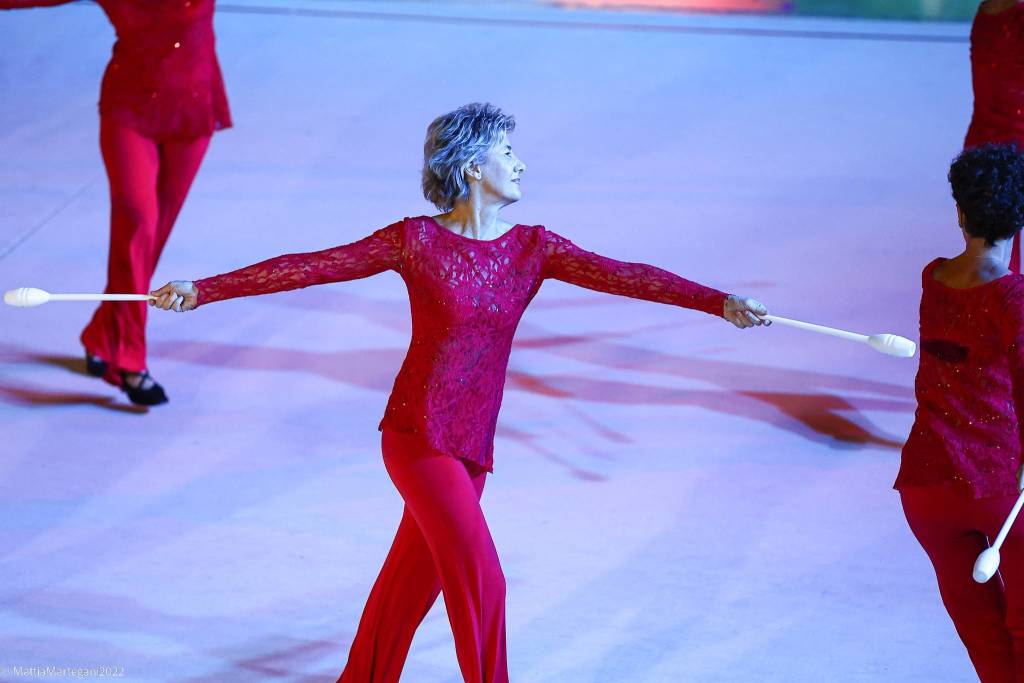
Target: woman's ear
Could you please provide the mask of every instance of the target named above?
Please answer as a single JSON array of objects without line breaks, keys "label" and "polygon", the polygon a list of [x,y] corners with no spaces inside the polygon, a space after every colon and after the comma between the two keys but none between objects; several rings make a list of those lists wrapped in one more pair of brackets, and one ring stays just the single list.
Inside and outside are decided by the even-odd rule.
[{"label": "woman's ear", "polygon": [[475,162],[472,162],[465,167],[463,171],[467,181],[473,180],[478,181],[482,179],[482,171],[479,164]]},{"label": "woman's ear", "polygon": [[960,228],[965,230],[965,218],[962,210],[958,203],[956,206],[957,212],[958,224]]}]

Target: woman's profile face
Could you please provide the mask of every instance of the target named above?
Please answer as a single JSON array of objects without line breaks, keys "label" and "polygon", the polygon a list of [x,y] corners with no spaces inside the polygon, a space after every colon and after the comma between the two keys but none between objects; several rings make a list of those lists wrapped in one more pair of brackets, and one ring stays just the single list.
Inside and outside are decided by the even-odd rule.
[{"label": "woman's profile face", "polygon": [[506,133],[502,133],[500,137],[488,151],[486,158],[478,166],[480,176],[478,180],[482,191],[486,195],[508,204],[518,201],[521,197],[520,179],[526,167],[513,151],[510,142]]}]

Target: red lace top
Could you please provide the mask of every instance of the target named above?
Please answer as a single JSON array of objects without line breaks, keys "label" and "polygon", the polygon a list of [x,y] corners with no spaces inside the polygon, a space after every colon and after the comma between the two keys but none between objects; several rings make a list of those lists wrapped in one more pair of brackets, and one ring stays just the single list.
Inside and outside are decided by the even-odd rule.
[{"label": "red lace top", "polygon": [[[154,139],[183,139],[209,135],[232,124],[220,68],[216,57],[213,27],[214,0],[97,0],[116,30],[117,40],[102,82],[99,108],[101,115],[133,128]],[[0,0],[0,10],[65,4],[71,0]]]},{"label": "red lace top", "polygon": [[489,470],[492,464],[493,440],[513,336],[521,316],[545,278],[553,278],[595,290],[700,310],[722,316],[726,295],[652,266],[618,261],[585,251],[541,226],[517,225],[496,240],[476,240],[453,233],[429,217],[407,218],[354,243],[318,252],[280,256],[230,273],[196,281],[199,305],[235,297],[290,290],[319,284],[358,279],[389,270],[399,273],[408,288],[412,320],[412,336],[409,350],[396,379],[380,428],[422,435],[435,452],[471,461]]},{"label": "red lace top", "polygon": [[974,93],[974,111],[964,146],[972,147],[991,142],[1016,142],[1024,147],[1024,4],[1018,4],[1002,12],[992,15],[978,10],[971,32],[971,58]]},{"label": "red lace top", "polygon": [[1024,415],[1024,275],[1011,274],[971,289],[950,288],[933,279],[934,268],[945,259],[936,259],[924,269],[920,317],[921,358],[916,380],[917,412],[910,436],[903,449],[902,461],[895,488],[951,484],[966,495],[977,498],[1017,494],[1017,472],[1021,464],[1021,432],[1019,415]]}]

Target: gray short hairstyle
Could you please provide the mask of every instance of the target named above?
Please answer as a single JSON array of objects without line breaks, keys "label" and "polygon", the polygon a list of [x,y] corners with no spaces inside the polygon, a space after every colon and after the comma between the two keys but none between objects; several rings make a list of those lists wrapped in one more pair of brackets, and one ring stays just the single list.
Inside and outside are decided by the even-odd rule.
[{"label": "gray short hairstyle", "polygon": [[424,150],[424,163],[422,173],[422,188],[424,197],[442,211],[450,211],[458,199],[467,197],[469,190],[464,171],[470,164],[481,161],[503,132],[510,135],[515,129],[515,117],[503,113],[499,108],[487,103],[471,103],[436,118],[428,127]]}]

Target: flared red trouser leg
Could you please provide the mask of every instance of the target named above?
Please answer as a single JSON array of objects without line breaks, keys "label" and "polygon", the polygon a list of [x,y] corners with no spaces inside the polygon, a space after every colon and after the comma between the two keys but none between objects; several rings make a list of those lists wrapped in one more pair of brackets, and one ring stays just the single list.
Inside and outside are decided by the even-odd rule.
[{"label": "flared red trouser leg", "polygon": [[430,453],[419,437],[384,430],[382,441],[385,465],[406,506],[396,538],[368,600],[339,683],[393,683],[398,682],[414,633],[439,593],[443,592],[461,672],[466,683],[508,683],[505,637],[505,582],[496,551],[479,503],[487,473],[456,459]]},{"label": "flared red trouser leg", "polygon": [[976,558],[996,536],[1017,497],[970,499],[944,487],[901,490],[904,512],[913,533],[928,555],[934,567],[941,597],[982,683],[1024,683],[1024,530],[1019,523],[1014,526],[1000,550],[1001,559],[999,573],[985,584],[973,581],[972,571]]},{"label": "flared red trouser leg", "polygon": [[[106,293],[148,293],[155,268],[209,144],[210,136],[181,140],[156,141],[127,126],[102,118],[101,122],[100,143],[109,183],[111,208],[111,224]],[[145,329],[147,309],[145,302],[105,302],[99,306],[80,337],[86,350],[108,362],[110,369],[107,380],[118,384],[118,370],[137,372],[146,368],[146,350]]]}]

